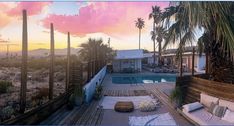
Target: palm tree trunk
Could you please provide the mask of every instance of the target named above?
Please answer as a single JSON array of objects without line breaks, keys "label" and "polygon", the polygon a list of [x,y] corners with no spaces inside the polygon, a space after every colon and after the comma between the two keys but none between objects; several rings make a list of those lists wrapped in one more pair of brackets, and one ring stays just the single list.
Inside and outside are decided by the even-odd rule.
[{"label": "palm tree trunk", "polygon": [[140,45],[141,33],[141,29],[139,27],[139,49],[141,49]]},{"label": "palm tree trunk", "polygon": [[53,98],[53,93],[54,79],[54,31],[52,22],[50,26],[51,28],[51,41],[50,45],[51,43],[50,48],[50,64],[49,79],[49,99],[52,100]]},{"label": "palm tree trunk", "polygon": [[209,63],[208,59],[209,61],[209,55],[210,54],[206,53],[206,62],[205,73],[208,74]]},{"label": "palm tree trunk", "polygon": [[20,98],[20,112],[23,113],[24,113],[26,105],[26,98],[27,82],[27,63],[28,51],[27,53],[28,48],[27,27],[27,14],[26,10],[23,10],[23,24],[22,41],[22,56],[21,73],[21,81]]},{"label": "palm tree trunk", "polygon": [[[153,41],[153,52],[154,50],[153,55],[153,60],[154,68],[156,63],[156,59],[155,55],[156,57],[155,52],[155,38]],[[155,21],[153,24],[153,30],[155,33]]]},{"label": "palm tree trunk", "polygon": [[[181,49],[180,52],[181,50],[180,55],[180,77],[182,77],[183,69],[183,58],[182,54],[183,56],[183,51],[181,47]],[[181,40],[181,33],[180,35],[180,42]]]},{"label": "palm tree trunk", "polygon": [[161,41],[159,41],[159,48],[158,46],[159,50],[159,66],[163,65],[162,64],[161,53]]},{"label": "palm tree trunk", "polygon": [[70,34],[68,31],[68,36],[67,40],[68,38],[67,43],[67,63],[66,76],[66,91],[68,91],[70,80]]},{"label": "palm tree trunk", "polygon": [[195,52],[195,47],[193,47],[192,58],[192,76],[194,76],[194,64]]}]

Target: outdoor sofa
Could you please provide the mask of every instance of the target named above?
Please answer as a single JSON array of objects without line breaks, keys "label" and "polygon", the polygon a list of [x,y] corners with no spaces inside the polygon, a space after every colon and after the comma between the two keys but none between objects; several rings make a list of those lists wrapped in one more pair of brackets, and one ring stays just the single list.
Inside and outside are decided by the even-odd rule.
[{"label": "outdoor sofa", "polygon": [[[183,115],[188,119],[194,123],[198,125],[234,125],[234,102],[232,102],[214,97],[203,93],[201,93],[200,96],[200,102],[197,102],[184,105],[182,111]],[[216,112],[217,108],[219,108],[222,107],[226,109],[223,111],[222,112],[224,113],[218,113],[219,115],[220,116],[220,114],[224,114],[221,117],[216,116],[213,112]],[[216,110],[214,109],[213,108],[210,112],[211,104],[216,104]],[[217,107],[218,106],[220,107]]]}]

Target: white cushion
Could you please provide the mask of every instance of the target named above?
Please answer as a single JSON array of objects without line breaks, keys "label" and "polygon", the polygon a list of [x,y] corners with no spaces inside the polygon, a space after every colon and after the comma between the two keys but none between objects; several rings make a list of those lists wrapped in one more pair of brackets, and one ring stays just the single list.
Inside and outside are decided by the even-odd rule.
[{"label": "white cushion", "polygon": [[189,104],[183,105],[183,109],[188,112],[190,112],[201,108],[204,106],[202,104],[198,102],[193,102],[195,103],[191,103]]},{"label": "white cushion", "polygon": [[220,99],[219,101],[219,105],[222,106],[224,106],[228,108],[229,110],[234,111],[234,102],[232,102]]},{"label": "white cushion", "polygon": [[201,103],[205,106],[209,108],[212,102],[215,104],[218,104],[218,101],[219,99],[215,97],[202,93],[200,95],[200,103]]},{"label": "white cushion", "polygon": [[206,108],[204,108],[191,112],[186,112],[183,108],[183,112],[184,114],[195,122],[199,124],[200,125],[210,125],[214,126],[217,125],[215,126],[228,125],[234,125],[234,123],[231,123],[227,121],[223,120],[222,119],[218,117],[213,115],[206,110],[204,109]]},{"label": "white cushion", "polygon": [[222,120],[229,121],[227,122],[234,123],[234,112],[229,110],[228,108],[225,113],[224,117],[222,117]]}]

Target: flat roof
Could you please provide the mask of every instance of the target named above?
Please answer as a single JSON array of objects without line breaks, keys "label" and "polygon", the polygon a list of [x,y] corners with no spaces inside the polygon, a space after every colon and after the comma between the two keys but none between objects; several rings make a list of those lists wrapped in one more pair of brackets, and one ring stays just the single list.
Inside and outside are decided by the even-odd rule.
[{"label": "flat roof", "polygon": [[143,54],[143,50],[141,49],[133,49],[131,50],[117,50],[116,54],[117,54],[115,57],[115,59],[140,59],[144,58]]}]

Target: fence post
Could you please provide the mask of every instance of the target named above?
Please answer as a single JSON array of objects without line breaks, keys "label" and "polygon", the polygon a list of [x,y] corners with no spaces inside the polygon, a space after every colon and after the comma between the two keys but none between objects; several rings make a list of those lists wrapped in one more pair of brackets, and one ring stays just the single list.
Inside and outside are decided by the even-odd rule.
[{"label": "fence post", "polygon": [[86,81],[89,81],[91,77],[91,68],[90,61],[88,61],[87,68],[87,78],[88,80]]},{"label": "fence post", "polygon": [[50,26],[50,31],[51,29],[50,33],[51,37],[50,35],[50,62],[49,77],[49,99],[52,100],[53,98],[53,94],[54,78],[54,32],[53,23],[51,23]]},{"label": "fence post", "polygon": [[26,105],[26,97],[27,81],[27,63],[28,51],[27,53],[28,49],[28,43],[27,26],[27,11],[25,10],[23,10],[23,24],[22,41],[22,56],[21,73],[21,81],[20,98],[20,113],[24,113]]}]

